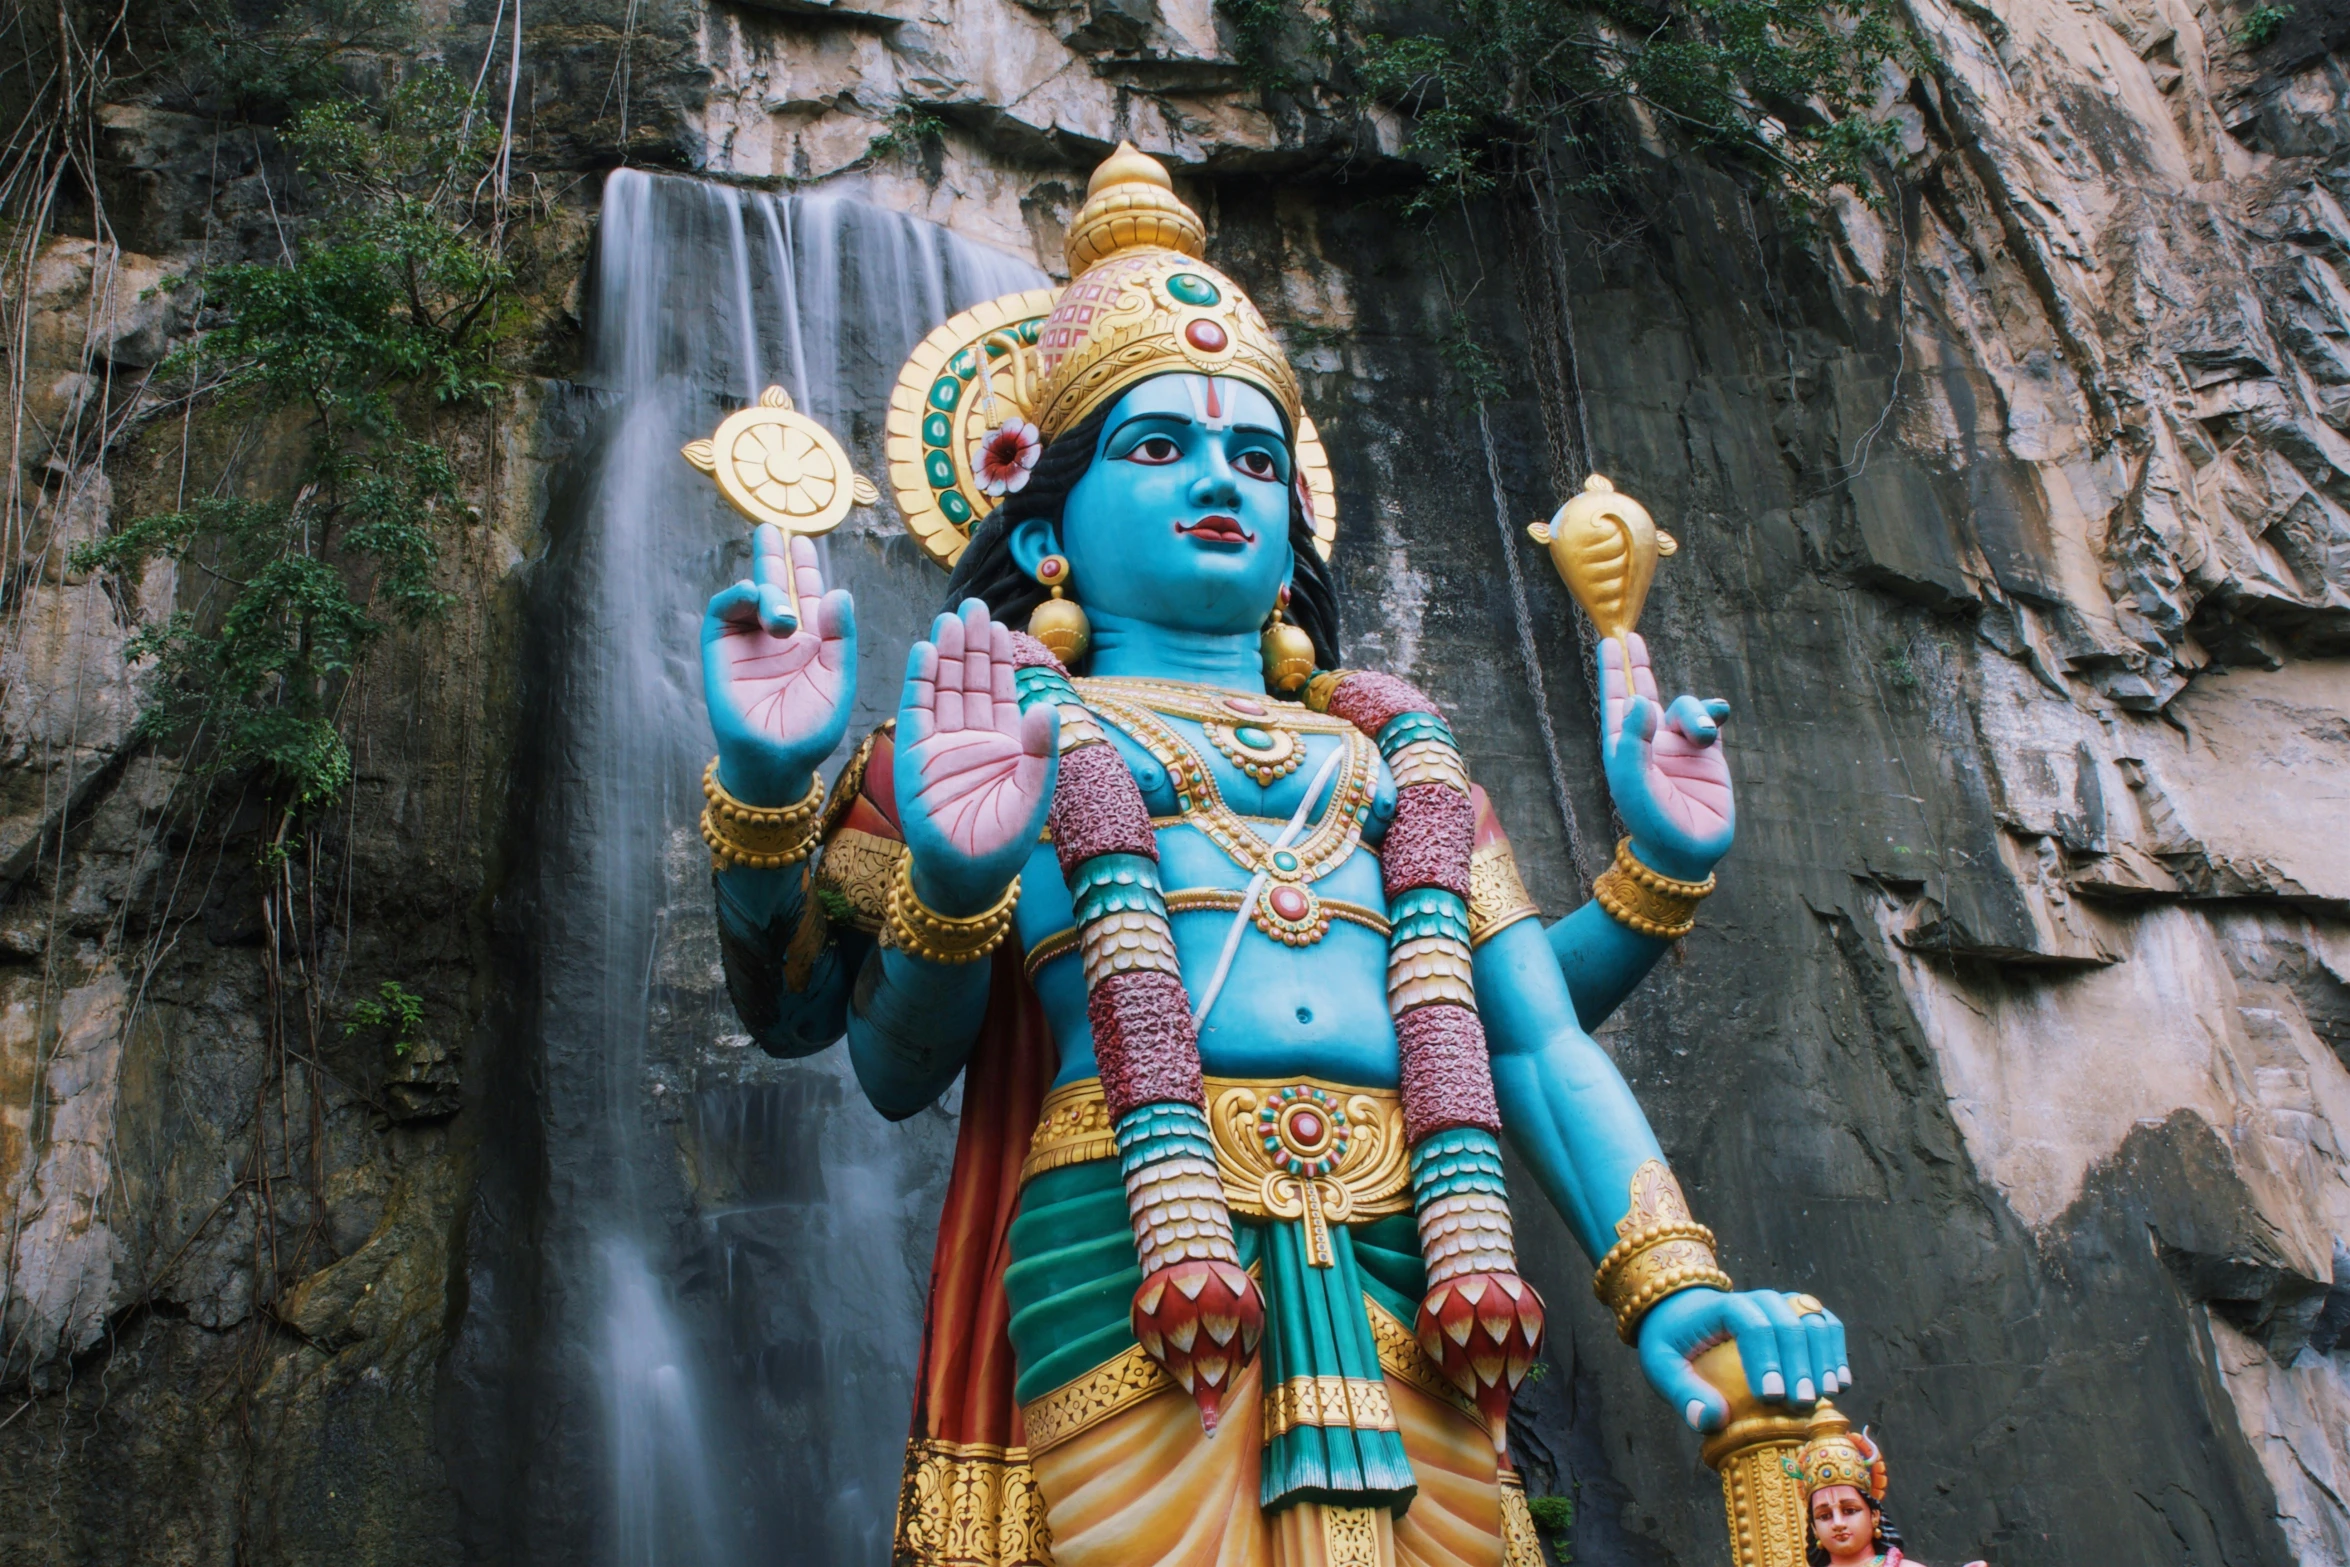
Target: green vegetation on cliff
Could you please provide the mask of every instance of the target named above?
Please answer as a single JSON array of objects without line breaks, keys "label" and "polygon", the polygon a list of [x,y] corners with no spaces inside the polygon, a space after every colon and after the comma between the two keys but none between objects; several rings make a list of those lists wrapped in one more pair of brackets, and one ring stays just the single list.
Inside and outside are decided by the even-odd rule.
[{"label": "green vegetation on cliff", "polygon": [[309,454],[281,494],[204,496],[175,511],[141,517],[78,552],[81,567],[126,570],[157,554],[175,560],[204,584],[171,618],[142,630],[134,651],[155,659],[158,673],[140,724],[150,738],[185,742],[207,769],[257,776],[287,813],[333,801],[351,777],[343,710],[349,675],[389,624],[413,627],[443,612],[449,600],[435,584],[440,536],[463,510],[448,453],[422,433],[429,408],[492,395],[502,384],[498,355],[517,314],[505,233],[521,208],[507,192],[499,128],[447,73],[428,67],[405,78],[379,107],[337,97],[298,108],[284,136],[318,199],[318,215],[296,232],[279,261],[220,265],[197,276],[207,328],[163,366],[164,375],[254,426],[284,420],[306,426]]},{"label": "green vegetation on cliff", "polygon": [[[1894,64],[1908,61],[1914,46],[1894,0],[1602,0],[1575,6],[1548,0],[1434,0],[1405,14],[1364,0],[1334,0],[1325,13],[1284,0],[1218,0],[1240,58],[1268,91],[1300,85],[1287,63],[1304,43],[1328,59],[1335,86],[1410,118],[1409,152],[1428,176],[1412,205],[1421,213],[1540,167],[1551,177],[1606,186],[1609,136],[1620,142],[1626,118],[1600,112],[1628,109],[1641,130],[1767,168],[1797,196],[1814,197],[1839,183],[1869,189],[1868,166],[1891,132],[1869,113]],[[1563,150],[1573,170],[1553,166]]]}]

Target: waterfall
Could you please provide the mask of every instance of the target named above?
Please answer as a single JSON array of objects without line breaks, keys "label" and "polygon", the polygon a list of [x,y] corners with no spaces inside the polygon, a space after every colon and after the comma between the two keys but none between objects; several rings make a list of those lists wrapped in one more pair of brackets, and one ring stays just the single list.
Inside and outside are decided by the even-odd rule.
[{"label": "waterfall", "polygon": [[[498,923],[517,958],[512,1037],[529,1040],[526,1066],[491,1073],[483,1187],[467,1240],[470,1302],[453,1356],[452,1453],[477,1558],[647,1567],[879,1566],[887,1561],[932,1234],[953,1132],[943,1110],[889,1127],[862,1101],[840,1051],[779,1063],[746,1045],[719,983],[706,855],[696,832],[700,769],[710,749],[699,678],[699,618],[709,593],[748,570],[748,529],[678,451],[774,379],[836,433],[866,476],[887,487],[878,438],[894,371],[922,333],[957,309],[1044,281],[1035,269],[918,221],[851,201],[770,195],[623,169],[608,176],[584,304],[584,384],[551,394],[545,419],[549,553],[532,571],[524,752],[515,815],[528,849]],[[945,580],[902,535],[885,506],[848,520],[822,547],[829,574],[857,594],[863,653],[853,737],[892,711],[903,643],[935,608]]]}]

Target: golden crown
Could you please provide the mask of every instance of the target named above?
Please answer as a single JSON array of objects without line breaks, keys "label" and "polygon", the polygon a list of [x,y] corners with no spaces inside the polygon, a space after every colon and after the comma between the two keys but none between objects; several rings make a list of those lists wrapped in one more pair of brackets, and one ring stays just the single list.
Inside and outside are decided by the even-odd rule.
[{"label": "golden crown", "polygon": [[1175,370],[1234,377],[1254,383],[1281,407],[1294,430],[1303,410],[1298,383],[1278,342],[1245,292],[1201,259],[1206,234],[1196,214],[1173,194],[1170,178],[1156,160],[1123,143],[1089,180],[1087,199],[1070,228],[1065,247],[1073,278],[1041,330],[1037,350],[1042,381],[1035,421],[1048,441],[1142,379]]},{"label": "golden crown", "polygon": [[[1336,503],[1327,458],[1283,349],[1244,290],[1203,260],[1205,228],[1156,160],[1125,142],[1095,170],[1064,244],[1073,280],[1061,291],[1031,290],[966,310],[928,335],[902,369],[888,419],[886,447],[893,489],[913,535],[935,561],[952,566],[979,520],[1024,484],[1037,450],[1143,379],[1179,370],[1245,380],[1270,396],[1289,420],[1317,549],[1327,559],[1337,530]],[[990,464],[981,449],[1011,454]]]},{"label": "golden crown", "polygon": [[1857,1488],[1874,1500],[1882,1501],[1887,1481],[1885,1466],[1877,1446],[1865,1435],[1855,1435],[1847,1429],[1831,1431],[1804,1443],[1798,1450],[1793,1464],[1806,1502],[1822,1488],[1845,1485]]}]

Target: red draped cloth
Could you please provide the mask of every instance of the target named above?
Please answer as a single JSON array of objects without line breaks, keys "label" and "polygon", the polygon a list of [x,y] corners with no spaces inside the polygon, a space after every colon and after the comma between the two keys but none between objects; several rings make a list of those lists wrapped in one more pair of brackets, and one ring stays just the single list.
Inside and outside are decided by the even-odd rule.
[{"label": "red draped cloth", "polygon": [[[965,1071],[958,1140],[936,1243],[895,1538],[894,1567],[1052,1567],[1044,1505],[1034,1486],[1014,1393],[1015,1369],[1003,1277],[1008,1261],[1008,1232],[1018,1204],[1021,1168],[1058,1060],[1044,1012],[1024,973],[1017,945],[1007,942],[993,957],[989,1004]],[[834,828],[902,843],[895,818],[891,736],[883,733],[867,754],[856,797]]]}]

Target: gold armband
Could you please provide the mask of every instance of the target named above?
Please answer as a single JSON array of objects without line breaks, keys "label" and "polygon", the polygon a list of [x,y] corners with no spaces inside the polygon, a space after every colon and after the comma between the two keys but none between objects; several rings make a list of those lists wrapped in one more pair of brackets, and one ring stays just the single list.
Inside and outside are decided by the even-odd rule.
[{"label": "gold armband", "polygon": [[1710,874],[1703,882],[1678,881],[1652,870],[1632,855],[1628,835],[1617,846],[1614,864],[1599,877],[1593,888],[1594,897],[1612,918],[1636,932],[1659,939],[1678,940],[1693,929],[1696,904],[1716,890],[1716,878]]},{"label": "gold armband", "polygon": [[1645,1161],[1632,1177],[1629,1209],[1615,1227],[1619,1240],[1600,1262],[1593,1278],[1594,1293],[1614,1313],[1619,1335],[1628,1344],[1636,1342],[1639,1324],[1649,1309],[1674,1292],[1697,1285],[1730,1291],[1734,1284],[1715,1260],[1713,1231],[1692,1220],[1677,1182],[1660,1158]]},{"label": "gold armband", "polygon": [[1467,907],[1471,947],[1478,947],[1502,930],[1524,919],[1539,917],[1540,909],[1525,889],[1507,839],[1499,838],[1475,850],[1470,861]]},{"label": "gold armband", "polygon": [[996,903],[982,913],[967,917],[947,916],[924,905],[912,884],[912,854],[899,858],[889,897],[885,930],[888,944],[914,957],[951,966],[978,961],[991,953],[1012,930],[1020,883],[1016,876]]},{"label": "gold armband", "polygon": [[736,865],[759,870],[781,870],[807,859],[817,840],[819,813],[826,793],[821,773],[813,777],[809,793],[797,803],[776,809],[745,804],[728,793],[718,779],[718,758],[713,757],[703,773],[703,791],[707,802],[701,815],[701,834],[711,852],[713,870],[722,872]]}]

